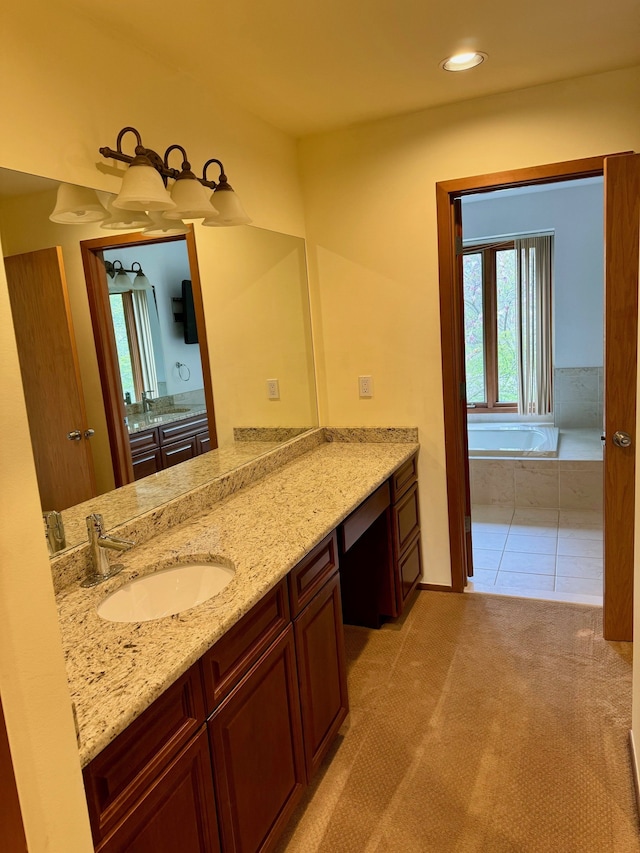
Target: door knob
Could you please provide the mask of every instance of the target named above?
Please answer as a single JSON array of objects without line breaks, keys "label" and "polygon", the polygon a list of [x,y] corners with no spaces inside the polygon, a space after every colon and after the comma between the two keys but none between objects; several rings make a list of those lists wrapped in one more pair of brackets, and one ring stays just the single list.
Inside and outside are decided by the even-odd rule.
[{"label": "door knob", "polygon": [[632,443],[632,439],[630,435],[623,431],[616,431],[613,436],[613,443],[617,446],[623,448],[630,447]]},{"label": "door knob", "polygon": [[90,428],[84,431],[84,437],[87,439],[91,438],[95,433],[95,430],[94,430]]},{"label": "door knob", "polygon": [[77,441],[81,440],[82,436],[82,432],[79,430],[74,430],[70,432],[67,435],[68,440],[73,441]]}]

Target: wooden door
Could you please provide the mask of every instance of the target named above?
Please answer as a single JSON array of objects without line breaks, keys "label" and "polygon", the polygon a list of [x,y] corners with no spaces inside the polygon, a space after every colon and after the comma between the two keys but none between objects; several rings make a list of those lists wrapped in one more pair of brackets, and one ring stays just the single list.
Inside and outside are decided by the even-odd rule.
[{"label": "wooden door", "polygon": [[[96,494],[94,469],[90,443],[85,434],[88,428],[61,249],[55,247],[4,258],[32,445],[43,511],[62,510],[91,498]],[[69,434],[76,435],[74,440],[69,439]]]},{"label": "wooden door", "polygon": [[603,630],[605,639],[631,641],[633,636],[633,596],[635,501],[636,417],[637,334],[638,328],[638,273],[640,210],[640,155],[627,154],[606,158],[604,168],[605,241],[605,398],[604,497],[604,597]]},{"label": "wooden door", "polygon": [[7,853],[27,853],[27,846],[9,746],[2,706],[0,701],[0,793],[0,839],[2,839],[2,849]]},{"label": "wooden door", "polygon": [[225,853],[266,853],[274,848],[277,839],[301,797],[305,784],[305,772],[293,629],[290,625],[209,719],[209,726],[222,844]]}]

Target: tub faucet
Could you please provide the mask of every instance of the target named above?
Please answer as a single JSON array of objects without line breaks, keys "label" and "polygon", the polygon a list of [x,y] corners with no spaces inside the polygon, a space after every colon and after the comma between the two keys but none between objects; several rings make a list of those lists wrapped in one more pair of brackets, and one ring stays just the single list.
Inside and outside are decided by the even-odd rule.
[{"label": "tub faucet", "polygon": [[123,566],[118,564],[111,566],[108,561],[107,550],[123,551],[135,544],[134,542],[105,534],[103,528],[103,515],[94,513],[86,517],[86,521],[90,546],[90,566],[86,579],[82,581],[81,586],[90,587],[102,582],[122,571]]}]

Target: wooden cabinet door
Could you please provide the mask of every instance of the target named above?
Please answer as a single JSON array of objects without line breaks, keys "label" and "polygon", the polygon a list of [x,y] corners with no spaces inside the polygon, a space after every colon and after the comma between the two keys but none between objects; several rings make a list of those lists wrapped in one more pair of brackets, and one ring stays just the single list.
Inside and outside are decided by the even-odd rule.
[{"label": "wooden cabinet door", "polygon": [[227,853],[264,853],[273,849],[278,837],[299,800],[305,784],[305,773],[293,629],[291,624],[218,708],[208,721],[223,849]]},{"label": "wooden cabinet door", "polygon": [[96,848],[97,853],[178,853],[219,853],[220,847],[216,817],[215,801],[206,729],[200,732],[168,767],[148,790],[135,807],[104,842]]},{"label": "wooden cabinet door", "polygon": [[337,572],[310,603],[296,620],[294,625],[298,667],[307,777],[309,782],[323,759],[348,712],[346,668],[340,590],[340,578]]}]

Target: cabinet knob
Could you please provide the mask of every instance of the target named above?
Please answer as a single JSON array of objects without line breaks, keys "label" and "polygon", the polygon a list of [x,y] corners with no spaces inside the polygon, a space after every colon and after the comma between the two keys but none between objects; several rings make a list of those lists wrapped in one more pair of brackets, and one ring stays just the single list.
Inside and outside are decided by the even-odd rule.
[{"label": "cabinet knob", "polygon": [[85,439],[88,439],[95,435],[95,430],[94,430],[90,428],[84,431],[84,435]]},{"label": "cabinet knob", "polygon": [[67,435],[68,440],[73,441],[77,441],[81,440],[82,436],[82,432],[79,430],[74,430],[70,432]]}]

